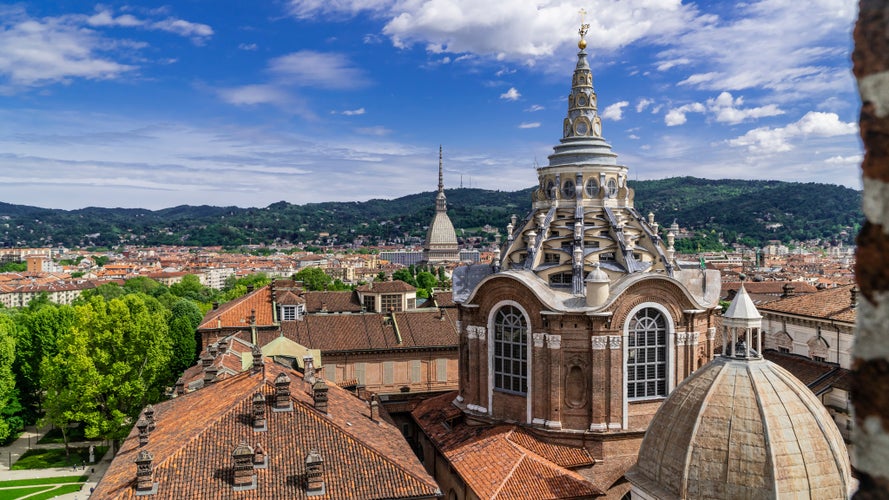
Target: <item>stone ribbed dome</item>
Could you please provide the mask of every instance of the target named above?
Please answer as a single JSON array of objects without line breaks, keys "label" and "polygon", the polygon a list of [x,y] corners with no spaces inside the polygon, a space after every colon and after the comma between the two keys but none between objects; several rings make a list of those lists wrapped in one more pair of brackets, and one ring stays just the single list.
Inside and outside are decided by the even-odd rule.
[{"label": "stone ribbed dome", "polygon": [[438,212],[435,215],[429,227],[426,238],[425,247],[430,249],[434,249],[438,246],[443,246],[447,248],[456,248],[458,244],[454,228],[452,223],[447,214],[443,212]]},{"label": "stone ribbed dome", "polygon": [[851,480],[849,458],[842,437],[823,405],[806,386],[787,371],[767,360],[719,357],[686,379],[666,400],[652,421],[641,446],[637,464],[626,475],[640,496],[663,499],[684,498],[732,499],[739,498],[848,498]]},{"label": "stone ribbed dome", "polygon": [[447,204],[444,190],[442,166],[442,151],[440,147],[439,156],[439,174],[438,193],[436,197],[436,212],[428,229],[424,245],[424,260],[428,263],[455,262],[459,260],[459,246],[453,225],[447,214]]}]

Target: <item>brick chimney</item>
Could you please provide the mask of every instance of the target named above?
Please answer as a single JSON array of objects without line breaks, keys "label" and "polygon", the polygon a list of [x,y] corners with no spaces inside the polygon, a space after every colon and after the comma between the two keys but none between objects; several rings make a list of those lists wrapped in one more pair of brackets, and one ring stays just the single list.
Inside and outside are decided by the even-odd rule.
[{"label": "brick chimney", "polygon": [[290,389],[291,378],[282,372],[274,379],[275,391],[275,403],[273,411],[292,411],[292,405]]},{"label": "brick chimney", "polygon": [[265,410],[266,408],[266,400],[264,395],[257,391],[252,398],[252,414],[253,430],[259,432],[267,430]]},{"label": "brick chimney", "polygon": [[139,434],[139,446],[142,447],[146,446],[148,444],[149,436],[149,424],[147,420],[143,416],[139,418],[136,424]]},{"label": "brick chimney", "polygon": [[215,381],[219,369],[215,366],[211,365],[204,368],[203,375],[203,381],[205,386],[211,384]]},{"label": "brick chimney", "polygon": [[208,350],[200,357],[202,367],[206,368],[207,367],[213,364],[214,356],[210,354],[209,348],[208,346]]},{"label": "brick chimney", "polygon": [[254,454],[254,449],[247,444],[242,442],[239,446],[236,447],[232,453],[234,463],[233,472],[233,491],[242,491],[251,490],[256,488],[256,477],[253,464]]},{"label": "brick chimney", "polygon": [[175,386],[175,393],[177,396],[181,396],[185,394],[186,393],[185,388],[185,383],[184,379],[181,377],[176,381]]},{"label": "brick chimney", "polygon": [[251,353],[253,357],[252,368],[252,373],[255,374],[261,371],[263,367],[262,353],[258,345],[254,345],[252,349]]},{"label": "brick chimney", "polygon": [[136,496],[154,495],[157,491],[157,483],[153,481],[153,471],[152,467],[153,455],[146,450],[141,450],[138,454],[135,461],[137,467],[136,480]]},{"label": "brick chimney", "polygon": [[325,484],[323,478],[323,459],[317,450],[313,450],[307,455],[305,463],[306,467],[306,488],[307,496],[316,496],[325,494]]},{"label": "brick chimney", "polygon": [[312,354],[307,354],[303,357],[304,365],[304,376],[303,378],[304,384],[307,388],[311,388],[316,381],[315,372],[314,362]]},{"label": "brick chimney", "polygon": [[326,414],[328,407],[328,388],[323,379],[319,377],[312,386],[312,395],[315,409]]},{"label": "brick chimney", "polygon": [[785,283],[783,287],[783,294],[780,296],[783,298],[791,297],[795,295],[795,287],[789,283]]},{"label": "brick chimney", "polygon": [[260,468],[267,468],[268,464],[267,455],[264,449],[260,443],[257,443],[254,449],[253,465],[255,469]]},{"label": "brick chimney", "polygon": [[154,431],[155,427],[155,411],[152,405],[148,404],[143,411],[143,414],[148,423],[148,428],[149,432]]},{"label": "brick chimney", "polygon": [[228,348],[229,344],[229,343],[228,339],[223,339],[219,341],[218,351],[220,355],[225,354]]},{"label": "brick chimney", "polygon": [[254,285],[251,284],[246,286],[247,293],[250,293],[254,291]]},{"label": "brick chimney", "polygon": [[853,286],[850,290],[850,305],[852,309],[856,309],[857,307],[858,300],[857,299],[858,290],[856,286]]},{"label": "brick chimney", "polygon": [[214,343],[207,346],[209,347],[207,348],[209,355],[215,358],[219,352],[218,345]]},{"label": "brick chimney", "polygon": [[219,307],[219,303],[218,301],[214,301],[213,303],[212,301],[212,310],[217,310]]}]

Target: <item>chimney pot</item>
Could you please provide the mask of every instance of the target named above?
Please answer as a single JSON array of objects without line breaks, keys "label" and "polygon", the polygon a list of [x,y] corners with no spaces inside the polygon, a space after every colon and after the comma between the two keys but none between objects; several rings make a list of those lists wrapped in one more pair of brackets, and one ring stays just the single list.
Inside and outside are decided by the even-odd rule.
[{"label": "chimney pot", "polygon": [[175,394],[178,396],[184,395],[186,393],[185,388],[185,383],[184,379],[181,377],[176,381],[175,386]]},{"label": "chimney pot", "polygon": [[236,447],[232,453],[234,462],[233,473],[234,471],[233,481],[234,491],[240,491],[251,490],[256,488],[256,476],[254,470],[253,461],[255,453],[253,448],[247,444],[242,442],[239,446]]},{"label": "chimney pot", "polygon": [[275,391],[275,402],[274,411],[292,411],[292,405],[290,389],[291,378],[282,372],[274,379]]},{"label": "chimney pot", "polygon": [[372,421],[377,422],[379,421],[379,405],[378,398],[375,393],[371,398],[369,403],[370,411],[370,417]]},{"label": "chimney pot", "polygon": [[265,410],[266,404],[265,396],[261,392],[256,392],[252,398],[253,414],[253,425],[254,431],[263,431],[267,430]]},{"label": "chimney pot", "polygon": [[144,416],[148,423],[148,427],[149,433],[155,429],[155,411],[152,405],[148,404],[143,411]]},{"label": "chimney pot", "polygon": [[148,444],[149,436],[149,424],[147,420],[143,417],[140,417],[136,424],[139,434],[139,446],[143,447]]},{"label": "chimney pot", "polygon": [[217,310],[219,307],[219,303],[218,301],[214,301],[212,304],[212,310]]},{"label": "chimney pot", "polygon": [[325,484],[323,480],[323,459],[317,450],[312,449],[306,458],[306,474],[307,482],[306,487],[308,496],[324,495],[325,491]]},{"label": "chimney pot", "polygon": [[316,379],[315,374],[315,370],[313,357],[311,354],[307,354],[303,357],[304,365],[304,384],[310,387],[315,383]]},{"label": "chimney pot", "polygon": [[221,354],[225,354],[227,350],[229,343],[227,339],[223,339],[219,341],[218,349],[218,353]]},{"label": "chimney pot", "polygon": [[137,473],[136,496],[153,495],[157,490],[157,483],[153,481],[153,471],[152,467],[153,455],[146,450],[141,450],[138,454],[135,460],[137,467]]},{"label": "chimney pot", "polygon": [[326,414],[328,409],[328,388],[323,379],[319,377],[312,386],[312,395],[315,409]]},{"label": "chimney pot", "polygon": [[218,367],[211,365],[204,368],[204,372],[203,379],[204,385],[208,385],[213,383],[216,379],[218,371]]},{"label": "chimney pot", "polygon": [[264,449],[261,444],[257,443],[254,449],[254,455],[253,462],[254,468],[267,468],[267,455]]},{"label": "chimney pot", "polygon": [[252,356],[253,356],[252,371],[254,374],[259,372],[262,369],[263,365],[262,353],[258,345],[254,345],[251,352]]}]

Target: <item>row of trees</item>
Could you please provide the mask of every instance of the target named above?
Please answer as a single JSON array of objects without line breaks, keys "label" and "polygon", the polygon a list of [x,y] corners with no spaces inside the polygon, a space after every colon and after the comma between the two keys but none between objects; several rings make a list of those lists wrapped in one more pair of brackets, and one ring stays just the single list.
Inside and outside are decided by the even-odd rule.
[{"label": "row of trees", "polygon": [[54,424],[65,432],[72,423],[82,424],[87,438],[120,439],[127,433],[134,419],[145,405],[158,402],[183,371],[194,363],[197,354],[196,329],[212,302],[229,300],[245,293],[248,285],[263,286],[270,280],[261,274],[230,281],[222,292],[203,287],[196,276],[188,275],[180,282],[168,287],[148,278],[133,278],[123,285],[105,284],[86,292],[71,305],[50,303],[45,297],[33,300],[26,308],[0,309],[0,442],[14,436],[27,424],[38,422]]}]

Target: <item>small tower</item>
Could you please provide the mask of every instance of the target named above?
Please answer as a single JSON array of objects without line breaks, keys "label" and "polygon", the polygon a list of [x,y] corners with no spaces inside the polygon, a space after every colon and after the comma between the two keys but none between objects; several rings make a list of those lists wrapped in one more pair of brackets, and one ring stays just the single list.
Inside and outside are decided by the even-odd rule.
[{"label": "small tower", "polygon": [[459,262],[459,249],[456,234],[452,223],[447,214],[447,203],[444,191],[442,159],[442,149],[440,145],[439,154],[438,183],[438,192],[436,196],[436,210],[432,222],[430,223],[423,248],[423,260],[429,264],[437,264],[447,262]]},{"label": "small tower", "polygon": [[585,280],[586,286],[586,305],[592,307],[597,307],[603,305],[609,296],[610,288],[610,281],[607,274],[601,270],[598,263],[595,269],[589,273]]},{"label": "small tower", "polygon": [[[743,358],[761,358],[762,344],[761,326],[762,318],[742,283],[741,287],[729,306],[723,317],[723,350],[722,355]],[[755,342],[755,346],[751,345]]]}]

